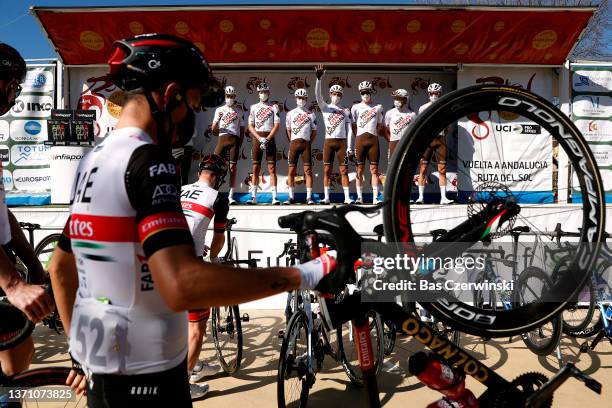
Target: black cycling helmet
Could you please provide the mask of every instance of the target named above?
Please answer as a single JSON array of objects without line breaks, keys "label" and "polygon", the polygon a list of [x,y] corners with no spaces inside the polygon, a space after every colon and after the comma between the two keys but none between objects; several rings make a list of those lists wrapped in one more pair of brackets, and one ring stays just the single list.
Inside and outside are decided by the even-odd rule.
[{"label": "black cycling helmet", "polygon": [[210,154],[203,157],[199,163],[198,168],[199,172],[205,170],[213,172],[217,177],[217,185],[214,187],[217,189],[222,185],[225,180],[226,174],[227,176],[228,166],[227,161],[222,157],[218,155],[214,154]]},{"label": "black cycling helmet", "polygon": [[10,80],[17,79],[21,83],[25,79],[26,73],[26,63],[17,50],[5,43],[0,42],[0,80]]}]

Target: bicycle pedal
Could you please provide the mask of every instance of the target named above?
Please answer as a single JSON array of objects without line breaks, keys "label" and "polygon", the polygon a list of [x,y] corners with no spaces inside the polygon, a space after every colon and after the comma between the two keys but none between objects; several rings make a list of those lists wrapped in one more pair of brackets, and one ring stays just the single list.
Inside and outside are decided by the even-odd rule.
[{"label": "bicycle pedal", "polygon": [[249,314],[248,313],[244,313],[241,318],[241,321],[244,322],[249,322],[250,318]]},{"label": "bicycle pedal", "polygon": [[580,351],[581,353],[585,353],[588,352],[589,347],[588,346],[588,341],[587,343],[583,343],[580,347]]},{"label": "bicycle pedal", "polygon": [[284,334],[285,334],[284,330],[279,330],[278,333],[278,338],[282,339],[284,338]]}]

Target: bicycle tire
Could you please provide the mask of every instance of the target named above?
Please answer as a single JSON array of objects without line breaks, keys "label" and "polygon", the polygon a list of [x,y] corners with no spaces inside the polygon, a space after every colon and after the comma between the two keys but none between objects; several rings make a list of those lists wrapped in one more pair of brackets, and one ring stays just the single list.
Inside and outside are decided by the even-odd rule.
[{"label": "bicycle tire", "polygon": [[[550,335],[543,334],[544,325],[522,334],[521,337],[526,347],[536,355],[547,356],[555,350],[559,343],[562,333],[563,324],[562,313],[550,320],[546,325],[550,325]],[[520,292],[530,278],[534,278],[541,281],[546,285],[551,285],[552,281],[542,269],[532,266],[521,272],[515,285],[514,300],[514,304],[520,304]],[[534,341],[532,335],[537,336],[545,341],[538,342]]]},{"label": "bicycle tire", "polygon": [[[221,366],[225,373],[231,375],[237,372],[240,368],[242,357],[243,340],[239,305],[219,308],[218,307],[211,309],[211,329],[214,344],[219,360]],[[235,337],[236,343],[235,357],[230,357],[222,346],[224,340],[222,336],[229,336],[231,339]],[[221,311],[222,308],[226,311],[227,315],[223,317]]]},{"label": "bicycle tire", "polygon": [[65,385],[66,380],[71,369],[68,367],[47,367],[45,368],[39,368],[25,371],[10,378],[10,386],[27,388],[36,387],[58,385]]},{"label": "bicycle tire", "polygon": [[[355,346],[351,347],[355,350],[354,359],[349,359],[346,353],[347,348],[344,343],[344,338],[342,334],[344,325],[340,325],[337,329],[338,347],[338,353],[339,361],[351,383],[363,388],[365,384],[361,374],[361,370]],[[382,370],[385,348],[384,329],[381,315],[375,311],[371,311],[367,313],[369,318],[374,317],[373,321],[370,324],[370,331],[375,330],[375,334],[371,336],[373,351],[375,354],[375,374],[378,376]],[[352,322],[348,322],[348,327],[352,327]],[[357,361],[356,365],[351,361]]]},{"label": "bicycle tire", "polygon": [[[570,335],[585,330],[589,325],[593,318],[595,310],[595,290],[592,278],[587,281],[578,296],[577,300],[568,303],[565,309],[562,313],[563,325],[563,333]],[[573,258],[569,255],[560,259],[553,271],[551,277],[553,281],[559,276],[563,267]],[[588,298],[588,304],[586,308],[579,306],[579,301]],[[575,310],[581,310],[584,312],[578,315]]]},{"label": "bicycle tire", "polygon": [[0,315],[2,318],[0,321],[0,351],[12,348],[19,344],[31,335],[35,325],[18,309],[9,303],[0,300]]},{"label": "bicycle tire", "polygon": [[[296,310],[290,318],[282,343],[277,374],[277,402],[278,408],[306,408],[310,388],[307,370],[302,364],[296,367],[293,366],[297,354],[298,356],[297,345],[298,336],[303,336],[302,340],[307,342],[308,330],[308,318],[303,310]],[[285,383],[292,379],[293,371],[297,371],[297,380],[300,387],[297,400],[292,400],[287,404],[287,394],[285,388]],[[302,353],[307,353],[307,345],[305,345]],[[292,354],[288,354],[290,350]]]},{"label": "bicycle tire", "polygon": [[397,329],[396,324],[389,320],[383,320],[384,344],[384,355],[387,356],[391,355],[394,349],[396,341],[397,333]]},{"label": "bicycle tire", "polygon": [[49,250],[44,250],[51,244],[55,243],[53,250],[59,241],[61,234],[57,233],[48,235],[44,238],[35,246],[34,251],[36,257],[40,260],[43,265],[44,269],[46,270],[48,266],[48,262],[50,261],[50,254],[48,259],[41,260],[41,255],[45,254]]},{"label": "bicycle tire", "polygon": [[553,283],[553,289],[560,302],[538,302],[507,310],[484,310],[459,300],[449,293],[439,296],[436,301],[428,304],[432,315],[453,323],[461,331],[479,336],[494,337],[513,336],[540,326],[561,312],[569,300],[574,297],[587,280],[603,238],[605,221],[605,207],[602,180],[593,155],[584,138],[570,119],[545,99],[523,89],[508,86],[478,85],[454,91],[442,97],[416,118],[405,137],[401,139],[388,169],[385,184],[385,195],[391,203],[382,210],[386,240],[391,243],[414,242],[409,201],[413,180],[420,158],[433,139],[447,126],[468,115],[484,111],[503,111],[518,114],[543,127],[567,154],[569,161],[575,170],[575,178],[586,197],[582,202],[582,219],[580,243],[591,243],[590,247],[585,244],[577,248],[576,260],[571,273]]}]

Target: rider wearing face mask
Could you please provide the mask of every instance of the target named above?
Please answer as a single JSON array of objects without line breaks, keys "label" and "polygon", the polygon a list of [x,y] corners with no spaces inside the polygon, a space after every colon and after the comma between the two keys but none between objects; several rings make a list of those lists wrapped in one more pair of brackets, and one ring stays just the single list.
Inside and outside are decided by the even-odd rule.
[{"label": "rider wearing face mask", "polygon": [[370,162],[370,171],[372,176],[373,204],[379,204],[378,198],[380,181],[378,171],[378,163],[380,155],[378,136],[384,135],[383,112],[382,105],[376,104],[372,101],[373,85],[368,81],[364,81],[359,84],[359,90],[361,97],[361,102],[353,105],[351,111],[353,132],[356,136],[355,148],[355,152],[357,164],[357,198],[356,203],[363,204],[363,194],[364,168],[366,157]]},{"label": "rider wearing face mask", "polygon": [[[440,204],[451,204],[454,202],[446,197],[446,168],[447,150],[446,137],[451,130],[449,126],[435,138],[422,156],[419,171],[419,195],[415,203],[420,204],[424,204],[424,194],[426,179],[426,174],[429,166],[429,162],[435,152],[439,176],[439,182],[441,197]],[[419,107],[419,114],[438,100],[442,93],[442,88],[440,84],[432,83],[428,86],[429,102]]]},{"label": "rider wearing face mask", "polygon": [[244,138],[244,113],[241,107],[236,104],[236,98],[237,94],[234,86],[225,86],[225,104],[216,109],[212,125],[212,131],[219,136],[217,145],[214,154],[223,157],[229,158],[230,184],[229,197],[229,203],[233,204],[236,202],[233,197],[239,152]]},{"label": "rider wearing face mask", "polygon": [[409,107],[409,98],[407,90],[403,89],[397,89],[392,94],[394,101],[394,108],[386,112],[384,121],[385,125],[385,132],[386,138],[389,143],[388,158],[390,161],[395,149],[401,138],[405,136],[408,130],[410,124],[416,115]]},{"label": "rider wearing face mask", "polygon": [[350,111],[346,108],[340,105],[343,93],[343,89],[341,85],[335,84],[330,87],[329,92],[331,103],[327,104],[323,99],[321,89],[321,79],[324,73],[323,65],[320,64],[315,67],[316,77],[317,77],[315,89],[316,99],[324,120],[325,128],[325,140],[323,149],[324,169],[324,187],[325,197],[321,204],[330,204],[330,196],[331,178],[335,155],[338,159],[339,167],[344,194],[344,203],[348,204],[352,203],[349,193],[348,162],[347,156],[351,151],[351,145],[353,136],[350,115]]},{"label": "rider wearing face mask", "polygon": [[246,204],[257,204],[257,193],[262,156],[265,151],[272,188],[272,205],[278,205],[281,203],[277,199],[276,153],[275,135],[280,127],[280,120],[279,107],[275,104],[269,102],[270,89],[268,83],[262,82],[257,85],[257,91],[259,95],[260,102],[251,106],[250,110],[248,130],[252,137],[252,152],[253,170],[251,184],[251,191],[252,197]]},{"label": "rider wearing face mask", "polygon": [[295,202],[294,197],[294,180],[296,173],[296,168],[299,157],[301,154],[303,162],[307,194],[307,204],[314,204],[312,197],[312,190],[313,182],[311,162],[311,145],[314,141],[316,137],[316,115],[306,107],[308,95],[306,89],[300,88],[295,91],[294,95],[296,99],[297,107],[287,113],[286,120],[286,127],[287,137],[289,141],[288,172],[289,200],[284,204],[292,204]]}]

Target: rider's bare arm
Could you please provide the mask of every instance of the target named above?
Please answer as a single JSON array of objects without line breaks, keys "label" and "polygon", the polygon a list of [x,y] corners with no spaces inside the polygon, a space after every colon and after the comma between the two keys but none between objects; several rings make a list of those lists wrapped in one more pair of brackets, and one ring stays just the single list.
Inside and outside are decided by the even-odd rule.
[{"label": "rider's bare arm", "polygon": [[53,252],[48,269],[53,289],[56,305],[66,333],[69,337],[70,324],[78,285],[78,277],[74,255],[70,252],[65,250],[59,245]]},{"label": "rider's bare arm", "polygon": [[18,222],[13,213],[9,209],[8,214],[11,231],[11,244],[16,254],[27,267],[30,279],[30,282],[39,284],[44,282],[45,276],[45,272],[31,245],[25,236]]}]

